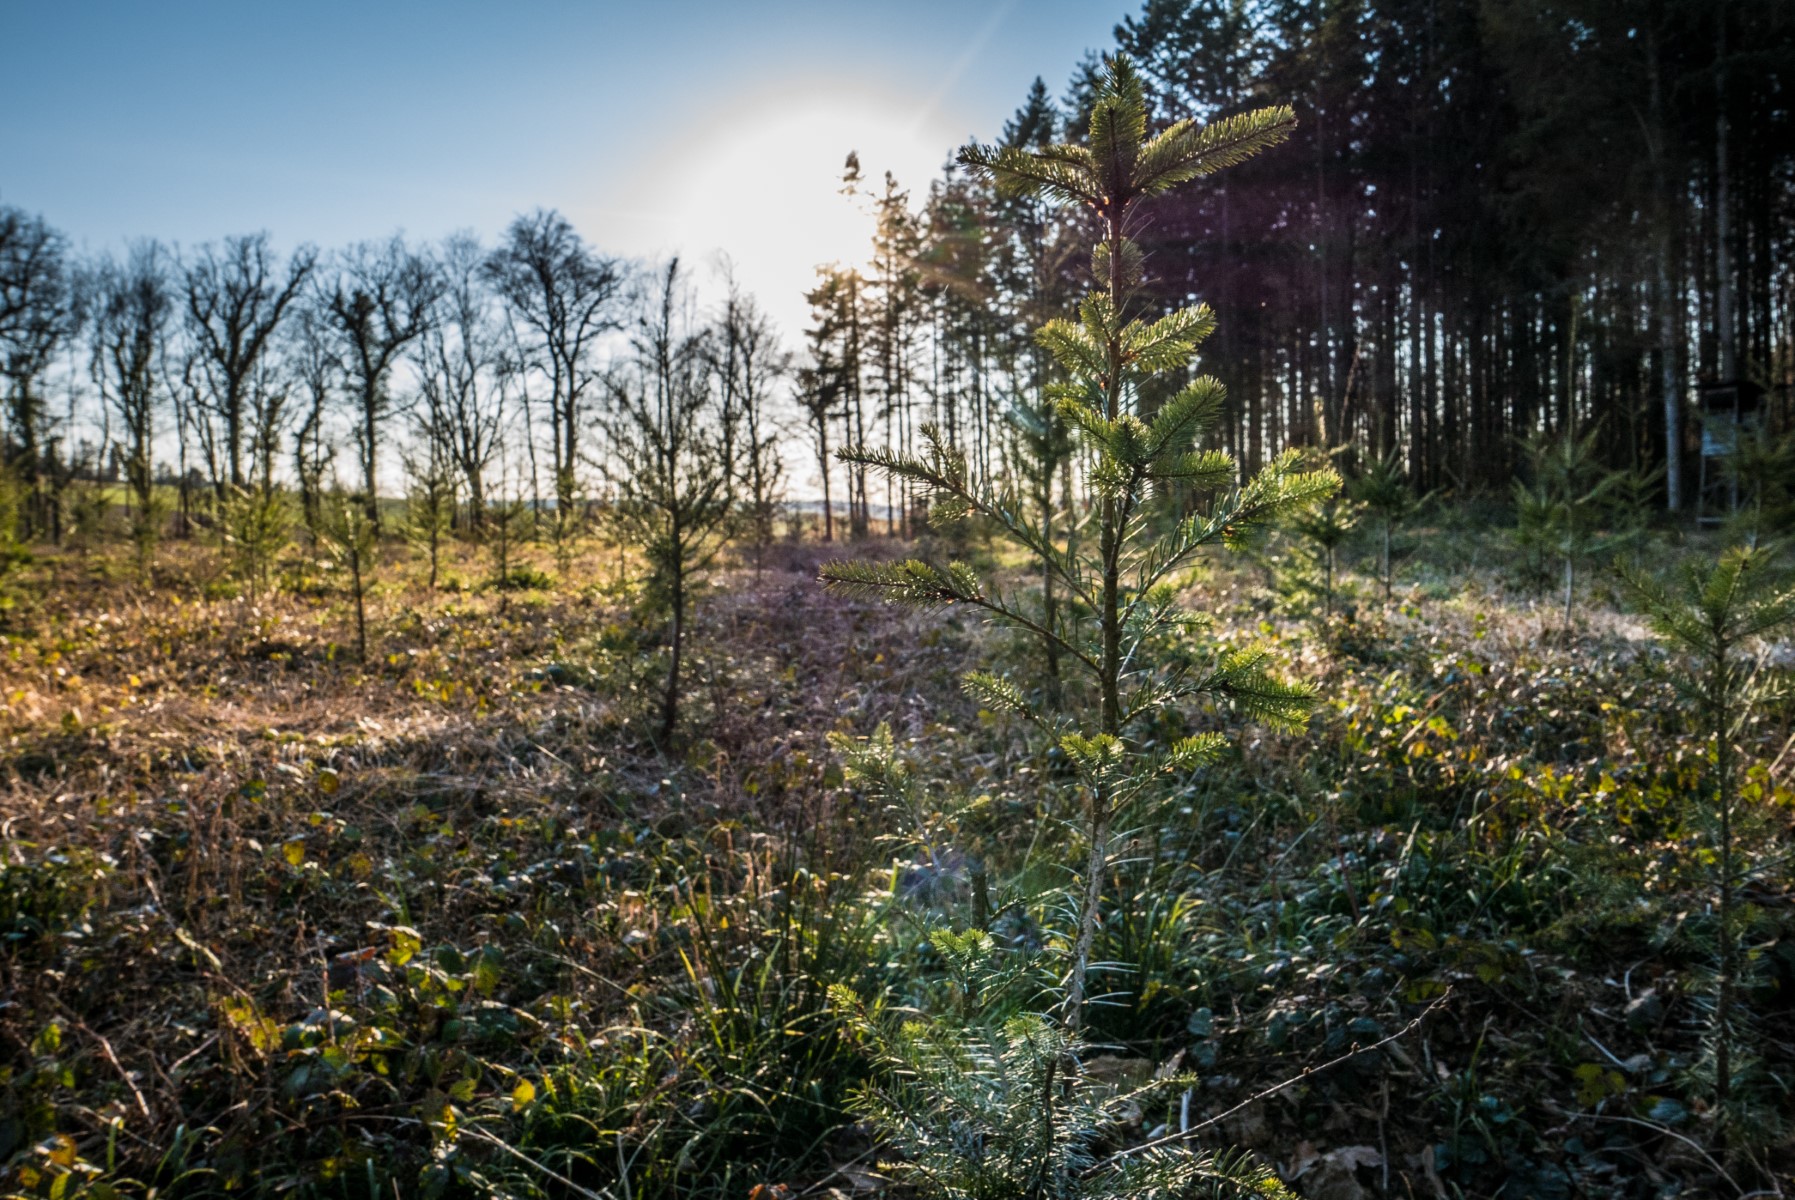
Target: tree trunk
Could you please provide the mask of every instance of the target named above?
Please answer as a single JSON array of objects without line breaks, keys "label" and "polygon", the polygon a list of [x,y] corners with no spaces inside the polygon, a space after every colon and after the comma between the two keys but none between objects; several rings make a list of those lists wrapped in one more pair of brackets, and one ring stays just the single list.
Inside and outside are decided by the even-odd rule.
[{"label": "tree trunk", "polygon": [[363,394],[363,435],[365,439],[364,487],[366,492],[365,505],[369,519],[378,533],[380,526],[377,490],[377,461],[378,453],[377,432],[377,399],[370,388]]},{"label": "tree trunk", "polygon": [[[1732,822],[1733,792],[1731,738],[1732,712],[1722,693],[1716,693],[1715,708],[1716,769],[1720,804],[1720,877],[1719,922],[1720,964],[1715,1012],[1716,1052],[1716,1102],[1723,1110],[1730,1098],[1731,1050],[1730,1013],[1735,985],[1735,950],[1733,942],[1732,917],[1734,893],[1732,859]],[[1726,642],[1719,641],[1714,685],[1718,689],[1725,688],[1728,669]]]},{"label": "tree trunk", "polygon": [[1564,587],[1563,604],[1563,624],[1568,633],[1572,623],[1574,584],[1574,558],[1569,554],[1565,554],[1563,562],[1563,583]]},{"label": "tree trunk", "polygon": [[825,414],[818,422],[818,442],[819,464],[823,489],[824,535],[823,540],[827,543],[833,543],[833,514],[827,432],[827,418]]},{"label": "tree trunk", "polygon": [[365,603],[365,588],[361,556],[358,550],[351,558],[352,584],[354,590],[358,661],[365,664],[367,660],[367,649]]},{"label": "tree trunk", "polygon": [[1392,521],[1387,517],[1383,523],[1382,538],[1381,559],[1384,599],[1386,606],[1390,602],[1392,593],[1391,549],[1392,531]]},{"label": "tree trunk", "polygon": [[683,575],[676,566],[672,584],[672,608],[669,670],[662,708],[661,741],[663,745],[671,743],[677,719],[678,698],[683,649],[685,592]]},{"label": "tree trunk", "polygon": [[[1102,605],[1099,615],[1102,637],[1099,677],[1102,733],[1121,738],[1121,709],[1119,697],[1120,653],[1120,530],[1117,500],[1107,494],[1100,502],[1100,552],[1103,565]],[[1086,999],[1086,978],[1100,910],[1111,815],[1109,790],[1100,783],[1093,783],[1088,824],[1089,848],[1085,889],[1067,996],[1068,1022],[1075,1029],[1081,1027]],[[1109,294],[1117,323],[1121,322],[1123,235],[1118,213],[1106,214],[1106,239],[1109,245]],[[1122,348],[1117,337],[1112,336],[1107,347],[1109,387],[1105,400],[1105,418],[1116,421],[1120,413]]]}]

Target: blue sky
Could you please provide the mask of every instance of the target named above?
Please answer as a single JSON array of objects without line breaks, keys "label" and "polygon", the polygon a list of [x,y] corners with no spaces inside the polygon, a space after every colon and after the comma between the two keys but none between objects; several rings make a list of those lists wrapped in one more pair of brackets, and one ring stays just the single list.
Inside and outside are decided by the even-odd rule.
[{"label": "blue sky", "polygon": [[674,2],[653,5],[567,2],[153,3],[0,0],[0,201],[42,213],[87,249],[111,249],[142,235],[188,244],[265,228],[285,247],[308,240],[328,247],[400,230],[427,240],[464,227],[492,239],[515,213],[538,205],[562,208],[593,243],[623,255],[731,253],[742,277],[789,326],[802,311],[795,296],[817,262],[854,255],[865,225],[833,188],[845,152],[858,148],[870,176],[890,168],[919,193],[950,150],[969,136],[993,137],[1038,73],[1058,95],[1082,53],[1108,45],[1112,26],[1133,7],[1051,0],[920,0],[881,4]]}]

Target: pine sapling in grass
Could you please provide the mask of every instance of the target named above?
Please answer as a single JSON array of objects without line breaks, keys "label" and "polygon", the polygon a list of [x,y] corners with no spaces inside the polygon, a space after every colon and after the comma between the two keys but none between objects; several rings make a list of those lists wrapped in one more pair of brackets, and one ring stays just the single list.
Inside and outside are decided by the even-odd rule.
[{"label": "pine sapling in grass", "polygon": [[1773,434],[1761,424],[1749,430],[1731,428],[1725,431],[1732,437],[1732,451],[1722,461],[1728,483],[1737,497],[1737,507],[1727,524],[1730,537],[1745,544],[1756,545],[1764,530],[1788,526],[1795,511],[1795,437],[1788,433]]},{"label": "pine sapling in grass", "polygon": [[24,541],[25,495],[27,491],[17,473],[8,464],[0,464],[0,578],[24,559],[27,553]]},{"label": "pine sapling in grass", "polygon": [[422,462],[407,458],[405,466],[412,485],[406,499],[406,535],[413,546],[425,559],[428,571],[427,586],[432,592],[437,588],[443,551],[452,530],[458,498],[457,475],[453,467],[439,451],[433,442]]},{"label": "pine sapling in grass", "polygon": [[291,521],[286,495],[270,487],[232,487],[225,494],[221,514],[222,533],[236,575],[247,585],[252,602],[268,589],[274,560],[287,543]]},{"label": "pine sapling in grass", "polygon": [[650,309],[638,322],[633,364],[611,380],[612,410],[606,425],[612,451],[604,469],[617,494],[608,516],[620,542],[639,548],[648,566],[647,599],[668,618],[668,670],[661,697],[660,737],[663,744],[673,737],[678,719],[684,655],[692,606],[699,582],[725,544],[736,518],[731,432],[719,418],[718,383],[705,334],[689,329],[689,299],[675,259],[663,272]]},{"label": "pine sapling in grass", "polygon": [[1387,605],[1392,597],[1393,579],[1392,549],[1394,530],[1418,509],[1421,503],[1409,481],[1400,450],[1394,448],[1386,454],[1373,460],[1367,469],[1350,487],[1351,494],[1378,523],[1380,539],[1379,569],[1384,601]]},{"label": "pine sapling in grass", "polygon": [[370,506],[363,498],[338,490],[325,497],[322,507],[322,543],[333,565],[344,571],[351,595],[355,620],[357,659],[364,664],[367,660],[367,626],[366,599],[378,561],[379,535]]},{"label": "pine sapling in grass", "polygon": [[[1157,1076],[1136,1089],[1119,1089],[1081,1070],[1093,1049],[1078,1033],[1040,1013],[1022,1013],[992,1025],[971,1019],[905,1022],[893,1035],[867,1014],[851,990],[837,983],[829,989],[833,1003],[886,1067],[885,1082],[862,1086],[851,1103],[856,1113],[906,1152],[905,1179],[925,1195],[959,1200],[1178,1197],[1253,1197],[1292,1200],[1271,1169],[1240,1153],[1194,1154],[1176,1146],[1155,1146],[1131,1152],[1113,1151],[1114,1132],[1162,1092],[1195,1085],[1192,1077]],[[970,1019],[1004,986],[992,936],[978,929],[956,934],[943,930],[931,935],[932,946],[954,973]]]},{"label": "pine sapling in grass", "polygon": [[[73,549],[83,556],[98,548],[105,531],[112,505],[112,486],[104,483],[71,483],[66,488],[66,508],[71,528]],[[147,554],[144,542],[136,537],[139,522],[134,511],[131,516],[133,540],[138,547],[138,566],[140,577],[147,573]]]},{"label": "pine sapling in grass", "polygon": [[518,498],[502,496],[491,501],[486,510],[483,536],[492,564],[492,584],[502,592],[508,591],[514,584],[520,547],[529,535],[534,519],[534,513],[524,501]]},{"label": "pine sapling in grass", "polygon": [[1599,461],[1599,426],[1579,436],[1574,429],[1552,436],[1538,435],[1527,443],[1532,479],[1513,483],[1517,522],[1516,537],[1522,547],[1557,561],[1561,571],[1563,626],[1571,627],[1578,565],[1588,559],[1615,550],[1625,539],[1609,526],[1615,516],[1631,516],[1618,511],[1627,473],[1609,470]]},{"label": "pine sapling in grass", "polygon": [[[1066,374],[1049,392],[1088,459],[1096,503],[1096,535],[1055,540],[1044,535],[1013,488],[971,478],[966,460],[935,429],[925,429],[921,457],[859,447],[842,451],[844,461],[882,469],[932,496],[931,520],[975,513],[1028,553],[1068,599],[1050,619],[1039,607],[987,584],[964,562],[835,563],[823,567],[822,580],[839,590],[929,606],[967,604],[1040,639],[1095,693],[1089,716],[1042,714],[1012,682],[976,673],[968,683],[989,709],[1018,711],[1049,732],[1081,773],[1085,788],[1082,832],[1088,855],[1066,983],[1064,1017],[1073,1029],[1083,1023],[1089,962],[1117,817],[1168,771],[1198,765],[1219,755],[1226,739],[1208,732],[1156,749],[1136,732],[1153,715],[1204,696],[1231,697],[1253,716],[1289,724],[1303,721],[1313,700],[1309,690],[1272,679],[1263,649],[1233,651],[1206,672],[1172,668],[1162,647],[1202,620],[1178,604],[1179,587],[1200,554],[1213,547],[1239,545],[1253,530],[1334,493],[1340,480],[1332,470],[1301,471],[1297,452],[1285,452],[1256,477],[1240,484],[1235,462],[1222,451],[1196,449],[1197,438],[1219,417],[1225,390],[1207,375],[1184,386],[1148,418],[1132,411],[1142,385],[1187,367],[1215,324],[1207,305],[1181,309],[1154,321],[1135,314],[1143,254],[1127,234],[1140,201],[1233,164],[1285,139],[1295,122],[1289,109],[1271,107],[1202,126],[1183,120],[1150,139],[1140,80],[1126,57],[1109,63],[1092,115],[1089,146],[966,148],[959,160],[1007,191],[1086,207],[1103,231],[1091,262],[1098,286],[1079,305],[1077,318],[1051,321],[1036,336]],[[1186,517],[1171,519],[1174,488],[1207,499]]]},{"label": "pine sapling in grass", "polygon": [[1736,840],[1741,814],[1737,740],[1755,708],[1785,693],[1782,680],[1769,677],[1752,651],[1762,638],[1795,624],[1795,590],[1786,574],[1772,570],[1772,552],[1759,546],[1730,549],[1707,571],[1691,564],[1668,584],[1631,570],[1622,576],[1661,640],[1689,657],[1690,671],[1679,676],[1680,686],[1700,715],[1713,766],[1713,825],[1719,966],[1713,1020],[1714,1092],[1723,1120],[1730,1114],[1735,1073],[1734,1011],[1739,977],[1739,885],[1752,873],[1738,868]]},{"label": "pine sapling in grass", "polygon": [[[130,511],[130,534],[136,553],[138,568],[141,575],[147,576],[169,514],[170,506],[168,496],[152,487],[145,498],[132,505]],[[99,504],[103,521],[105,503],[102,499]]]},{"label": "pine sapling in grass", "polygon": [[1323,572],[1324,615],[1331,619],[1333,614],[1338,551],[1357,529],[1362,509],[1358,503],[1334,494],[1298,512],[1291,522],[1291,529],[1309,543],[1312,553]]}]

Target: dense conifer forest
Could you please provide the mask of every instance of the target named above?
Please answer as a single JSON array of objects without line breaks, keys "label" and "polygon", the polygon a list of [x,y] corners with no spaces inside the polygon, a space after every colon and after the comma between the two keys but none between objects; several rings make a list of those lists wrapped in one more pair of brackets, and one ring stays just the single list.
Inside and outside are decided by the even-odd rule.
[{"label": "dense conifer forest", "polygon": [[0,205],[0,1197],[158,1197],[1107,1197],[1776,1197],[1795,1187],[1795,561],[1795,110],[1795,8],[1768,0],[1148,0],[1080,63],[1049,64],[1000,130],[953,150],[936,179],[901,180],[844,146],[840,201],[867,218],[864,258],[818,265],[803,328],[783,329],[725,262],[630,259],[553,209],[523,211],[499,234],[287,247],[271,232],[90,252],[41,214]]}]

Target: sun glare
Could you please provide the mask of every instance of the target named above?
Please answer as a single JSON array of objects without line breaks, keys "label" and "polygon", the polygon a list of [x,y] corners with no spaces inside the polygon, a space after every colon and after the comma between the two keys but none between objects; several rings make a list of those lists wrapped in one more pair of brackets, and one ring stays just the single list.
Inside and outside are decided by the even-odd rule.
[{"label": "sun glare", "polygon": [[[633,193],[650,203],[647,211],[633,214],[645,251],[707,257],[725,251],[741,279],[789,329],[802,314],[802,292],[812,286],[819,263],[864,263],[870,257],[870,194],[882,189],[884,172],[891,171],[917,204],[963,134],[895,99],[820,89],[815,92],[767,96],[718,115],[713,123],[680,136]],[[859,154],[865,197],[842,195],[842,174],[849,151]]]}]

